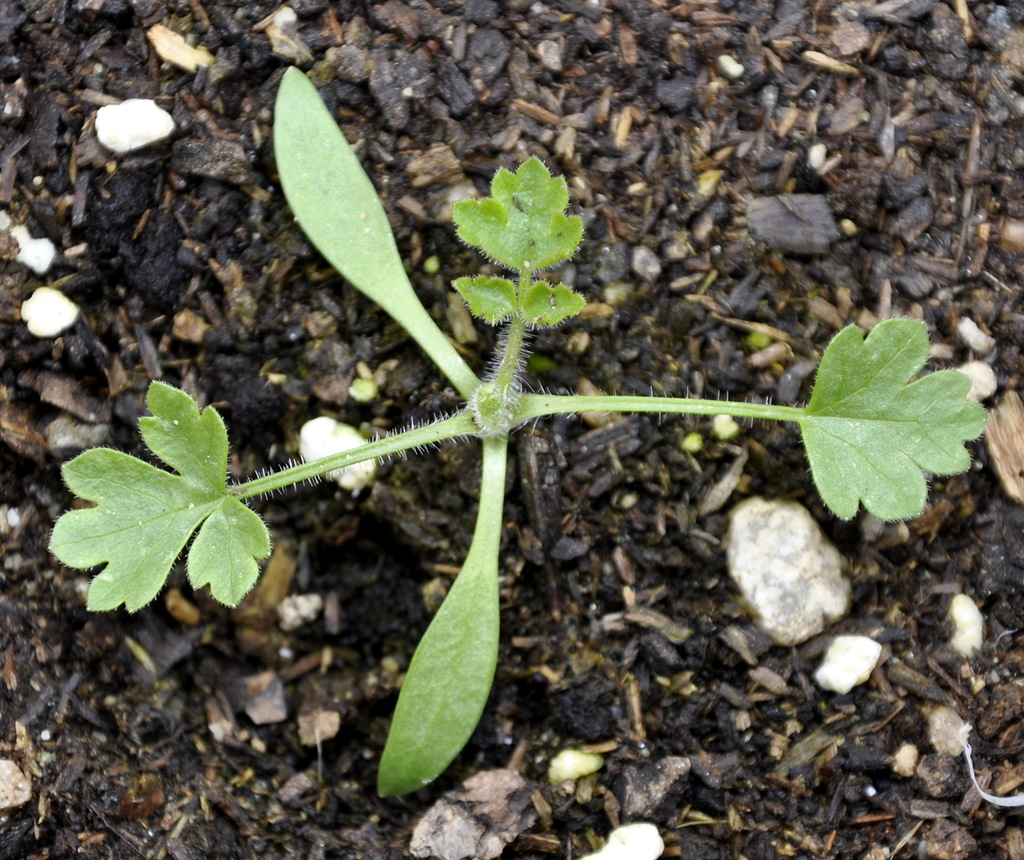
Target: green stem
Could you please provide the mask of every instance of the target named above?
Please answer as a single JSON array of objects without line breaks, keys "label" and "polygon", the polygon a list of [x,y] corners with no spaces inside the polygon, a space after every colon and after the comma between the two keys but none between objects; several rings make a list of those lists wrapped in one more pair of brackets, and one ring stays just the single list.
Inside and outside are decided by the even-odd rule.
[{"label": "green stem", "polygon": [[520,367],[526,328],[526,322],[523,316],[517,313],[511,317],[501,359],[494,381],[497,386],[504,396],[504,400],[511,406],[517,400],[520,389]]},{"label": "green stem", "polygon": [[255,479],[244,482],[231,488],[232,495],[240,499],[248,499],[293,485],[363,461],[400,453],[421,446],[429,445],[451,438],[464,435],[476,435],[477,428],[471,415],[464,411],[449,418],[380,439],[335,455],[304,463]]},{"label": "green stem", "polygon": [[520,275],[517,293],[520,309],[510,317],[497,370],[493,378],[478,387],[470,399],[470,409],[481,435],[485,438],[496,438],[507,437],[509,431],[515,424],[521,390],[521,365],[527,322],[522,311],[522,299],[532,282],[532,271],[524,268]]},{"label": "green stem", "polygon": [[587,412],[649,412],[706,415],[726,414],[738,418],[746,418],[789,421],[802,423],[806,416],[805,410],[801,408],[758,403],[628,395],[587,396],[579,395],[536,395],[529,394],[521,396],[516,415],[516,425],[546,415]]}]

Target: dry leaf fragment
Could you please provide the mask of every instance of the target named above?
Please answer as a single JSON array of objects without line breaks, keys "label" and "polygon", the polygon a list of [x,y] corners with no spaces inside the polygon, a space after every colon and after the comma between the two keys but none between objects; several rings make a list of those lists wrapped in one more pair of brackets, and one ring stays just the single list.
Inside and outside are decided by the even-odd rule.
[{"label": "dry leaf fragment", "polygon": [[984,436],[987,448],[997,475],[1004,490],[1011,499],[1019,504],[1024,504],[1024,406],[1015,391],[1009,391],[998,406],[990,412]]},{"label": "dry leaf fragment", "polygon": [[479,773],[470,778],[458,789],[447,793],[430,808],[417,824],[410,845],[411,853],[417,857],[432,857],[441,860],[466,860],[471,857],[486,860],[500,856],[508,843],[534,822],[536,814],[530,802],[531,784],[513,770],[498,769]]}]

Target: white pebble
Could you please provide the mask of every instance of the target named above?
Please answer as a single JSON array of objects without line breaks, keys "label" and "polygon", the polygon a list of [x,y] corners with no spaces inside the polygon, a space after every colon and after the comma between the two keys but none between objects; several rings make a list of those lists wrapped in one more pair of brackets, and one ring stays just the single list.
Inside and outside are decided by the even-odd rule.
[{"label": "white pebble", "polygon": [[963,343],[976,353],[986,355],[995,347],[995,340],[990,336],[984,333],[973,320],[967,317],[962,317],[957,326],[957,333]]},{"label": "white pebble", "polygon": [[6,812],[24,805],[32,799],[31,780],[13,760],[3,759],[0,763],[0,812]]},{"label": "white pebble", "polygon": [[982,613],[971,598],[963,594],[959,594],[952,599],[948,614],[953,630],[950,640],[950,646],[958,653],[965,657],[971,657],[975,651],[980,651],[983,642],[984,620]]},{"label": "white pebble", "polygon": [[316,619],[323,607],[324,603],[322,596],[318,594],[301,594],[286,596],[276,608],[280,629],[286,632],[292,631]]},{"label": "white pebble", "polygon": [[31,334],[40,338],[51,338],[55,337],[73,325],[79,316],[79,307],[58,290],[48,287],[40,287],[21,306],[21,316]]},{"label": "white pebble", "polygon": [[[308,462],[350,450],[364,444],[367,440],[357,429],[326,416],[321,416],[304,424],[300,431],[300,453],[303,459]],[[361,463],[331,472],[325,477],[338,483],[341,488],[353,492],[357,492],[372,483],[376,475],[377,468],[375,460],[368,460]]]},{"label": "white pebble", "polygon": [[603,766],[604,760],[601,755],[569,749],[558,753],[552,760],[548,768],[547,777],[550,783],[559,783],[569,780],[575,780],[596,772]]},{"label": "white pebble", "polygon": [[840,694],[846,694],[856,686],[867,681],[875,667],[881,654],[881,645],[868,637],[857,635],[843,635],[834,638],[827,649],[822,663],[815,673],[815,679],[821,688]]},{"label": "white pebble", "polygon": [[718,55],[717,62],[718,68],[723,75],[732,80],[737,80],[743,76],[745,69],[735,58],[727,54]]},{"label": "white pebble", "polygon": [[914,775],[916,770],[920,755],[916,746],[912,743],[906,742],[898,749],[893,758],[893,770],[897,775],[908,778]]},{"label": "white pebble", "polygon": [[852,589],[843,574],[840,554],[824,535],[808,511],[797,503],[789,501],[771,501],[756,496],[739,504],[731,511],[727,555],[729,573],[755,614],[757,624],[777,645],[797,645],[821,632],[826,622],[838,619],[848,611]]},{"label": "white pebble", "polygon": [[44,275],[49,271],[56,256],[56,248],[48,238],[33,238],[25,226],[21,225],[10,229],[10,235],[18,242],[19,252],[16,256],[15,260],[30,268],[38,275]]},{"label": "white pebble", "polygon": [[137,150],[166,139],[173,133],[175,126],[172,116],[150,99],[129,99],[117,105],[107,105],[99,108],[94,119],[98,141],[107,149],[119,155]]},{"label": "white pebble", "polygon": [[582,860],[657,860],[664,851],[664,843],[655,825],[641,822],[622,826],[612,831],[605,846],[600,851],[585,856]]},{"label": "white pebble", "polygon": [[936,752],[951,756],[959,756],[963,748],[960,738],[960,734],[963,722],[957,713],[952,707],[945,705],[939,705],[927,714],[927,734],[929,741]]},{"label": "white pebble", "polygon": [[811,146],[808,151],[807,158],[808,166],[816,171],[821,169],[826,162],[828,153],[826,144],[818,143]]},{"label": "white pebble", "polygon": [[971,379],[971,386],[967,394],[967,398],[976,402],[982,402],[992,396],[998,388],[998,382],[994,371],[990,365],[982,361],[975,360],[966,362],[957,369]]}]

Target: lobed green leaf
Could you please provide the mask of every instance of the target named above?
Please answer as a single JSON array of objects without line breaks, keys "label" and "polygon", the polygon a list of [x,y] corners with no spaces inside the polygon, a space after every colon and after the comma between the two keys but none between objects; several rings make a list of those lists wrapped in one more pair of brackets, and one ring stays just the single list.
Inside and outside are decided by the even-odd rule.
[{"label": "lobed green leaf", "polygon": [[485,276],[478,276],[473,278],[461,277],[452,282],[453,287],[461,296],[474,316],[483,319],[490,324],[495,324],[515,313],[517,308],[516,285],[509,279]]},{"label": "lobed green leaf", "polygon": [[551,285],[548,281],[538,281],[530,285],[526,292],[523,303],[523,312],[529,324],[541,326],[553,326],[580,313],[587,301],[580,295],[564,284]]},{"label": "lobed green leaf", "polygon": [[199,488],[222,493],[226,481],[226,467],[228,451],[227,430],[221,417],[215,409],[200,410],[197,403],[186,392],[159,381],[153,381],[147,392],[146,401],[152,415],[140,419],[140,434],[151,451],[165,463]]},{"label": "lobed green leaf", "polygon": [[881,323],[865,338],[857,326],[845,327],[828,346],[821,362],[810,402],[799,422],[814,481],[824,502],[839,518],[852,519],[861,503],[872,514],[887,521],[917,517],[924,509],[928,489],[923,471],[938,475],[951,475],[967,470],[971,459],[963,444],[980,436],[987,420],[983,407],[965,399],[971,381],[963,374],[948,369],[911,381],[929,359],[929,339],[923,322],[894,318]]},{"label": "lobed green leaf", "polygon": [[492,259],[514,271],[538,271],[573,257],[582,237],[582,220],[578,217],[564,215],[569,201],[567,185],[563,178],[553,178],[539,158],[531,157],[514,173],[503,168],[498,171],[491,184],[491,197],[479,201],[469,200],[457,202],[452,210],[460,238]]},{"label": "lobed green leaf", "polygon": [[226,487],[227,433],[221,417],[210,407],[201,412],[190,396],[161,382],[153,382],[146,397],[152,416],[141,420],[143,436],[153,452],[180,473],[172,474],[124,453],[104,448],[90,449],[63,465],[62,474],[71,492],[95,506],[65,513],[56,521],[49,548],[62,562],[77,569],[106,565],[90,584],[87,602],[89,610],[112,610],[123,604],[133,613],[153,600],[164,585],[171,568],[198,527],[199,532],[189,552],[188,573],[195,587],[209,584],[213,597],[232,606],[238,603],[259,576],[256,560],[270,554],[269,532],[258,516],[229,494]]}]

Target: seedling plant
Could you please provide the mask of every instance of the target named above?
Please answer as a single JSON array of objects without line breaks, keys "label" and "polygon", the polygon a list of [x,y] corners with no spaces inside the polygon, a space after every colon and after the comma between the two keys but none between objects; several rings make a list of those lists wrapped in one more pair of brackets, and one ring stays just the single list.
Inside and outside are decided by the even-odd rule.
[{"label": "seedling plant", "polygon": [[568,186],[533,157],[515,171],[498,170],[487,199],[460,201],[453,209],[458,236],[509,274],[457,278],[453,285],[476,318],[506,328],[490,373],[479,379],[433,321],[413,291],[377,192],[310,81],[295,68],[284,74],[276,101],[274,144],[282,188],[298,223],[313,244],[344,277],[404,327],[464,398],[467,405],[455,414],[331,456],[237,484],[227,483],[228,438],[224,423],[214,408],[201,409],[189,395],[162,382],[152,382],[146,395],[150,416],[140,419],[141,439],[171,472],[119,451],[101,448],[86,451],[63,465],[63,477],[73,493],[93,506],[64,513],[54,527],[50,548],[62,562],[77,569],[104,566],[91,582],[86,603],[91,610],[139,609],[155,599],[177,558],[187,549],[187,575],[194,588],[208,587],[217,601],[236,606],[259,578],[257,560],[270,554],[270,532],[245,501],[371,459],[391,456],[459,437],[479,437],[483,452],[479,506],[471,546],[458,576],[419,644],[404,680],[379,770],[378,791],[389,796],[419,789],[440,774],[466,744],[482,714],[495,674],[499,640],[499,556],[509,435],[516,427],[547,415],[588,412],[719,415],[797,423],[814,481],[824,503],[841,519],[853,518],[861,505],[882,520],[901,520],[921,514],[926,500],[926,473],[949,475],[967,470],[971,459],[963,444],[981,435],[985,410],[965,399],[970,380],[957,371],[943,370],[918,377],[929,355],[925,324],[905,318],[882,321],[866,336],[854,325],[840,331],[824,352],[809,402],[803,407],[648,396],[581,396],[523,392],[521,377],[527,331],[560,324],[581,312],[586,300],[564,283],[551,283],[540,274],[574,256],[582,239],[582,219],[568,213]]}]

